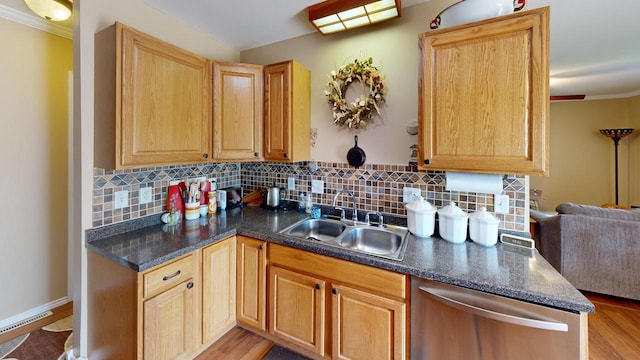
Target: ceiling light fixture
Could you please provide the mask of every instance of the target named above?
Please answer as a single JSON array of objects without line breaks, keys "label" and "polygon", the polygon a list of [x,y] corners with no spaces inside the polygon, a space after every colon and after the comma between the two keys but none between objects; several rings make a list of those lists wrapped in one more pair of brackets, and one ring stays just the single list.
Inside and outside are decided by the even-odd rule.
[{"label": "ceiling light fixture", "polygon": [[401,0],[328,0],[311,6],[308,9],[309,20],[318,31],[324,35],[375,23],[401,16]]},{"label": "ceiling light fixture", "polygon": [[37,15],[51,21],[63,21],[69,18],[72,12],[72,4],[70,0],[24,0],[27,6]]}]

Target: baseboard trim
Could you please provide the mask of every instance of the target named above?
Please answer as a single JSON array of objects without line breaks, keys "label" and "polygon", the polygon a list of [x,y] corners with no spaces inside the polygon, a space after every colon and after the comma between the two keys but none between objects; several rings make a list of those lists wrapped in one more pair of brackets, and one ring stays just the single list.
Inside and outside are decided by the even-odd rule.
[{"label": "baseboard trim", "polygon": [[66,353],[66,360],[88,360],[88,358],[84,357],[76,357],[74,354],[74,350],[72,349]]},{"label": "baseboard trim", "polygon": [[68,297],[64,297],[54,301],[37,307],[16,315],[6,319],[0,321],[0,329],[4,328],[9,326],[23,321],[44,312],[52,310],[69,302]]}]

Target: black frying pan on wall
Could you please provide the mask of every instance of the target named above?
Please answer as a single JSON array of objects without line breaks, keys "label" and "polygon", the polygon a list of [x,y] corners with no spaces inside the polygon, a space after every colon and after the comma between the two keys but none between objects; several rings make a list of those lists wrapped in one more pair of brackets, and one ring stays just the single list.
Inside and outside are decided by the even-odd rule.
[{"label": "black frying pan on wall", "polygon": [[358,138],[357,134],[354,138],[355,145],[349,150],[347,154],[347,158],[349,165],[353,166],[356,168],[358,168],[364,164],[366,159],[366,155],[363,149],[358,146]]}]

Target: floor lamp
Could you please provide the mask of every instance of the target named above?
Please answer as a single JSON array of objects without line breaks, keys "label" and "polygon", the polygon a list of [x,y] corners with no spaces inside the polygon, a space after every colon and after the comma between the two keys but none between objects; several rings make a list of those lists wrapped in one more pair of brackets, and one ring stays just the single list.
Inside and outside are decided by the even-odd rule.
[{"label": "floor lamp", "polygon": [[618,146],[620,139],[632,133],[634,129],[628,128],[622,129],[601,129],[600,133],[612,139],[614,143],[615,153],[615,204],[618,205]]}]

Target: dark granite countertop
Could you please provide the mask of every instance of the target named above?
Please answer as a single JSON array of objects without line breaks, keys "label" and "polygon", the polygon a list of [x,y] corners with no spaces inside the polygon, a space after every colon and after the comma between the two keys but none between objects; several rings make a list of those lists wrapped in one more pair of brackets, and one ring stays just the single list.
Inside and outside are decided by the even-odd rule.
[{"label": "dark granite countertop", "polygon": [[308,216],[294,211],[282,212],[271,212],[260,208],[246,207],[223,212],[213,216],[183,223],[171,227],[161,223],[158,215],[94,229],[87,230],[87,248],[111,259],[135,271],[143,271],[177,257],[232,235],[238,234],[380,268],[460,286],[524,301],[571,311],[595,312],[594,305],[590,302],[552,267],[537,251],[501,244],[488,248],[469,241],[459,244],[453,244],[436,237],[420,238],[410,235],[405,255],[402,262],[359,253],[310,240],[294,238],[277,232]]}]

